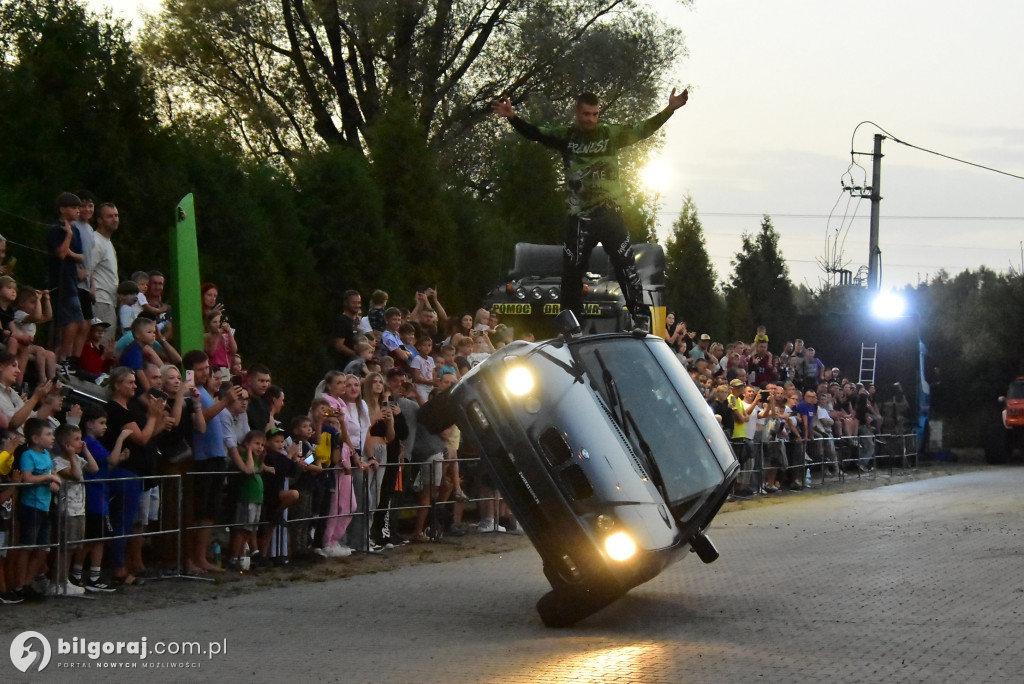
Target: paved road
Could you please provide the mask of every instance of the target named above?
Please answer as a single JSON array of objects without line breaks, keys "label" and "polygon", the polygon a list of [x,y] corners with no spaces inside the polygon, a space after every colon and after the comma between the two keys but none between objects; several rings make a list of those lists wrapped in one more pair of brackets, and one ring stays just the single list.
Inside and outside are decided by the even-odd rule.
[{"label": "paved road", "polygon": [[[544,629],[532,606],[547,587],[533,549],[445,564],[415,566],[389,573],[261,591],[247,595],[104,620],[86,618],[43,630],[48,638],[124,639],[227,641],[227,653],[210,659],[162,657],[150,661],[197,661],[203,666],[186,677],[227,681],[297,678],[348,682],[630,682],[739,681],[950,682],[1021,681],[1024,665],[1021,641],[1024,636],[1024,468],[1001,468],[833,496],[788,497],[785,502],[719,515],[711,531],[723,556],[715,565],[704,566],[693,556],[571,630]],[[48,668],[32,680],[73,678],[55,666],[89,658],[56,655]],[[113,673],[95,668],[73,674],[75,680],[138,678],[141,673]],[[15,634],[0,634],[0,678],[15,673],[5,653]],[[146,675],[181,681],[183,672],[159,670]]]}]

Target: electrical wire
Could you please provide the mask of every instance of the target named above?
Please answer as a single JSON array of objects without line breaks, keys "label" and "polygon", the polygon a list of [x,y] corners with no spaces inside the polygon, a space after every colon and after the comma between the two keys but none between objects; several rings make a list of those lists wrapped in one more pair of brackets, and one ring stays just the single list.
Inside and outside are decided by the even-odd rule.
[{"label": "electrical wire", "polygon": [[863,124],[868,124],[875,127],[889,138],[895,142],[914,149],[956,162],[1021,180],[1024,180],[1024,176],[1012,173],[977,163],[969,161],[910,143],[895,136],[873,121],[865,120],[857,125],[851,138],[851,155],[858,154],[853,151],[853,136],[855,136],[858,128]]}]

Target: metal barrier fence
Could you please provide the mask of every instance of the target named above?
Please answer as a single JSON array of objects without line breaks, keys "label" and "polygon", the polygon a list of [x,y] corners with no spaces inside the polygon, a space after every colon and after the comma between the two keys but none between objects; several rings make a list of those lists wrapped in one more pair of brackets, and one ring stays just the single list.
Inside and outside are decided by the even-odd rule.
[{"label": "metal barrier fence", "polygon": [[[220,478],[217,494],[230,512],[238,485],[230,481],[246,475],[236,470],[210,472],[193,471],[182,474],[83,480],[85,486],[103,485],[121,487],[121,493],[111,498],[110,518],[120,518],[119,532],[98,537],[68,538],[70,526],[66,485],[55,495],[56,512],[52,519],[55,523],[49,544],[16,545],[18,525],[16,506],[12,506],[11,535],[0,551],[22,553],[42,549],[53,550],[52,577],[61,594],[66,594],[70,553],[81,546],[98,542],[122,544],[134,539],[155,538],[169,539],[160,551],[166,571],[161,577],[202,579],[185,573],[184,542],[187,535],[203,530],[230,530],[251,525],[221,516],[210,524],[198,524],[193,493],[200,478]],[[439,461],[409,461],[380,464],[378,477],[355,477],[352,485],[357,507],[346,512],[319,513],[296,504],[294,508],[299,517],[288,517],[278,522],[267,522],[264,514],[259,525],[282,524],[286,531],[297,530],[296,538],[310,540],[309,527],[324,525],[328,520],[346,518],[358,526],[348,540],[357,539],[356,550],[371,551],[371,526],[374,514],[398,515],[406,511],[427,510],[432,539],[437,540],[443,536],[442,512],[445,507],[466,503],[492,502],[494,530],[498,529],[499,492],[494,488],[490,496],[470,498],[462,502],[438,497],[441,487],[435,485],[432,468],[481,463],[479,458],[458,458]],[[782,449],[788,451],[786,468],[803,483],[808,471],[817,469],[821,484],[830,475],[844,481],[848,467],[856,470],[858,477],[871,468],[887,466],[890,474],[899,469],[917,468],[918,444],[915,434],[862,435],[845,437],[821,437],[801,442],[744,441],[746,455],[736,454],[741,460],[740,481],[760,488],[764,481],[767,449]],[[384,505],[371,505],[381,493],[370,491],[390,468],[402,469],[405,501],[393,495],[385,497]],[[156,518],[150,510],[146,526],[138,526],[137,508],[124,493],[148,491],[160,491]],[[428,488],[427,496],[409,500],[410,491],[418,477],[426,472],[420,485]],[[327,468],[318,477],[340,483],[341,468]],[[289,482],[290,488],[300,490],[300,498],[309,491],[310,482]],[[1,487],[18,489],[40,485],[25,483],[6,483]],[[790,457],[801,462],[788,463]]]},{"label": "metal barrier fence", "polygon": [[[822,436],[800,441],[781,440],[769,441],[755,440],[732,441],[733,450],[742,467],[737,481],[740,487],[758,491],[764,486],[766,472],[774,470],[786,472],[786,479],[804,484],[809,471],[816,471],[821,484],[825,484],[827,475],[844,481],[850,469],[859,477],[879,467],[887,467],[891,476],[897,468],[903,470],[918,467],[918,439],[916,434],[881,434],[865,433],[854,436],[833,437]],[[775,460],[767,457],[778,454]]]}]

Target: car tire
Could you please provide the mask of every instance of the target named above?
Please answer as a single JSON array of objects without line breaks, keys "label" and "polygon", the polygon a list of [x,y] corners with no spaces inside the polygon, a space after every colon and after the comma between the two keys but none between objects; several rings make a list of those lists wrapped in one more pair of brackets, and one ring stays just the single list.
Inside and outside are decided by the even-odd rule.
[{"label": "car tire", "polygon": [[544,625],[550,628],[558,628],[569,627],[604,608],[625,594],[625,592],[580,593],[576,592],[563,592],[552,590],[543,595],[536,604],[536,608]]},{"label": "car tire", "polygon": [[561,628],[570,626],[596,611],[588,611],[580,610],[584,603],[571,601],[565,594],[553,591],[549,591],[538,600],[536,606],[537,611],[544,625],[550,628]]}]

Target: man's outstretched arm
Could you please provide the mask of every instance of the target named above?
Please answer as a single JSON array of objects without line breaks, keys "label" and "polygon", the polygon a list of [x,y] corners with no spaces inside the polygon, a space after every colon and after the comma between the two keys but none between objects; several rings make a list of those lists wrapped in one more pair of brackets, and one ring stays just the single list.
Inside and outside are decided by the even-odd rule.
[{"label": "man's outstretched arm", "polygon": [[623,128],[620,138],[616,141],[619,146],[626,146],[648,137],[658,130],[672,115],[674,111],[684,106],[688,99],[688,90],[684,89],[678,96],[674,87],[670,94],[668,104],[665,108],[650,118],[637,124]]},{"label": "man's outstretched arm", "polygon": [[508,119],[513,128],[527,139],[538,142],[546,146],[560,151],[564,149],[565,141],[553,135],[543,132],[536,126],[520,118],[516,114],[508,96],[502,96],[492,101],[491,106],[492,112],[501,117]]}]

